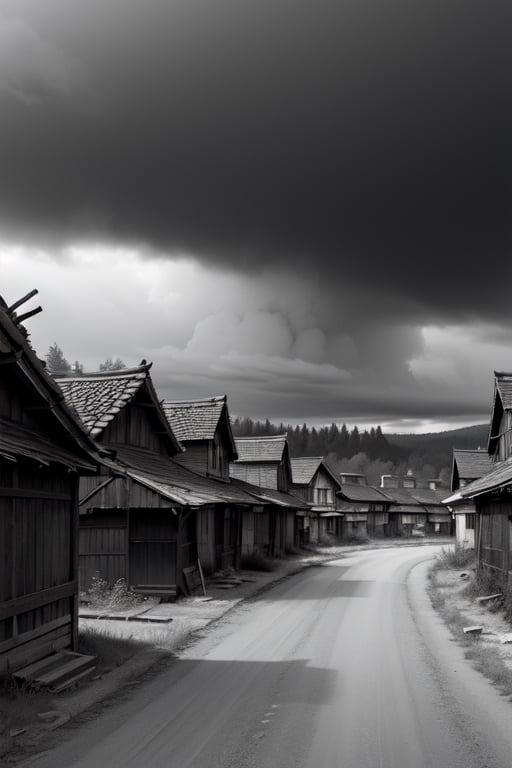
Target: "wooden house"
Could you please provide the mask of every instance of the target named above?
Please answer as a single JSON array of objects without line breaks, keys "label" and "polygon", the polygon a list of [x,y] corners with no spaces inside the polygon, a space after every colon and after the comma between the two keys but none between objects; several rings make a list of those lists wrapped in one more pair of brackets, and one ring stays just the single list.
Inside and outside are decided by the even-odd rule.
[{"label": "wooden house", "polygon": [[[454,449],[453,453],[450,490],[453,495],[474,481],[487,474],[492,470],[493,465],[487,452],[482,450],[466,450]],[[456,541],[459,546],[471,548],[475,547],[476,506],[473,500],[461,498],[448,504],[448,508],[454,514],[456,530]]]},{"label": "wooden house", "polygon": [[0,298],[0,670],[12,672],[46,657],[54,651],[65,649],[78,650],[78,568],[77,545],[78,523],[78,483],[80,474],[97,472],[96,448],[71,410],[66,406],[62,393],[29,346],[25,332],[14,312]]},{"label": "wooden house", "polygon": [[[230,421],[226,395],[191,401],[163,401],[163,409],[174,433],[184,450],[174,458],[176,462],[201,475],[229,484],[229,464],[238,458]],[[239,568],[241,556],[241,533],[243,525],[243,510],[252,499],[243,492],[231,489],[231,493],[240,493],[239,498],[243,503],[224,503],[203,508],[197,516],[197,536],[199,557],[206,572],[232,567]]]},{"label": "wooden house", "polygon": [[69,404],[73,406],[96,441],[111,452],[108,475],[99,481],[82,481],[80,497],[80,578],[82,587],[87,588],[96,575],[111,584],[123,578],[134,591],[148,594],[173,595],[187,590],[183,572],[200,559],[206,574],[239,561],[241,554],[241,534],[237,511],[238,505],[254,501],[239,490],[230,488],[228,483],[203,476],[172,460],[181,455],[182,450],[155,392],[150,376],[150,365],[143,364],[137,368],[67,377],[59,380]]},{"label": "wooden house", "polygon": [[336,494],[340,489],[340,483],[325,462],[323,457],[301,457],[290,459],[292,475],[292,491],[310,505],[310,509],[303,515],[303,520],[308,521],[310,525],[303,525],[299,532],[299,544],[302,545],[309,542],[318,542],[325,536],[336,536],[341,535],[340,527],[343,514],[336,510]]},{"label": "wooden house", "polygon": [[461,487],[444,502],[450,506],[473,501],[475,508],[475,545],[478,567],[494,574],[498,580],[504,584],[509,583],[512,572],[512,384],[512,373],[495,372],[494,395],[492,408],[487,452],[491,463],[491,470],[467,485]]},{"label": "wooden house", "polygon": [[488,445],[488,453],[492,461],[499,462],[506,460],[512,456],[512,373],[494,371],[494,395],[490,425]]},{"label": "wooden house", "polygon": [[163,408],[175,435],[184,449],[183,453],[176,456],[175,460],[197,473],[223,480],[229,483],[229,464],[238,458],[236,447],[231,428],[226,395],[201,400],[185,401],[163,401]]},{"label": "wooden house", "polygon": [[341,473],[340,478],[341,487],[338,493],[338,503],[337,507],[344,515],[340,533],[343,538],[363,538],[368,535],[375,536],[388,535],[389,519],[389,511],[392,501],[390,497],[380,489],[368,485],[364,475],[352,473]]},{"label": "wooden house", "polygon": [[383,475],[381,479],[381,488],[387,496],[391,498],[392,502],[388,510],[388,519],[387,534],[393,536],[402,535],[409,536],[431,534],[452,535],[452,522],[451,515],[443,503],[447,491],[437,488],[421,487],[414,475],[410,472],[403,476]]},{"label": "wooden house", "polygon": [[230,474],[232,481],[239,484],[263,503],[263,506],[253,509],[252,518],[246,513],[247,523],[244,528],[243,551],[248,554],[258,550],[278,557],[297,544],[297,512],[304,512],[310,506],[290,491],[292,478],[286,434],[277,436],[241,437],[235,438],[238,459],[230,464]]}]

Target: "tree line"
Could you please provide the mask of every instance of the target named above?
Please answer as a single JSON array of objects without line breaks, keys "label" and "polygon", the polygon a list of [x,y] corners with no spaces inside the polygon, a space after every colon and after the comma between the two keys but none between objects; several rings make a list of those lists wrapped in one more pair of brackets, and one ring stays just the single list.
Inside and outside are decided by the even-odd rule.
[{"label": "tree line", "polygon": [[[62,350],[57,343],[53,343],[49,348],[45,357],[47,370],[53,376],[80,375],[84,373],[84,367],[77,359],[72,366],[65,356]],[[125,369],[126,365],[119,357],[115,359],[110,357],[98,365],[98,371],[102,372]]]}]

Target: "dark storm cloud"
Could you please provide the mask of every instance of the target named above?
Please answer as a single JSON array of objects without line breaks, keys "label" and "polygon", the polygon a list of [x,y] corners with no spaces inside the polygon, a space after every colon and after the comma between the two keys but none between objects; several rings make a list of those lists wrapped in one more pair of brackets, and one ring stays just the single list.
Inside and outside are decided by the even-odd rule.
[{"label": "dark storm cloud", "polygon": [[216,0],[48,2],[0,0],[0,27],[13,43],[0,57],[0,205],[3,230],[13,237],[63,243],[84,239],[134,242],[165,253],[181,250],[208,261],[251,271],[270,263],[318,273],[322,290],[364,286],[370,315],[381,313],[420,320],[506,317],[509,305],[511,80],[510,5],[478,2],[382,2],[311,0]]}]

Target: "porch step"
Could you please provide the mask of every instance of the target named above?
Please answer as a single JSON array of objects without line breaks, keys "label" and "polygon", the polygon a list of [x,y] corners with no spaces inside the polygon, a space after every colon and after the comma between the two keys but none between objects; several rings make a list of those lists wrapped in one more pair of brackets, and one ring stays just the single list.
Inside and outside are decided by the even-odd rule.
[{"label": "porch step", "polygon": [[72,652],[60,652],[51,655],[39,661],[17,671],[14,676],[17,680],[22,681],[36,688],[45,688],[53,692],[62,690],[93,671],[96,666],[96,657]]}]

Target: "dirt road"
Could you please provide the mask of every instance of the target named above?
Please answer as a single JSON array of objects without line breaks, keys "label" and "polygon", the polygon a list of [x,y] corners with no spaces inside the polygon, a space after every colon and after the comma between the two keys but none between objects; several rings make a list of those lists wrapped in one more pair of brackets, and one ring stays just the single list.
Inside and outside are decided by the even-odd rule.
[{"label": "dirt road", "polygon": [[237,609],[181,655],[175,664],[119,705],[71,734],[60,746],[30,764],[42,768],[320,768],[509,768],[512,764],[512,705],[502,697],[464,661],[463,654],[432,610],[424,589],[428,560],[438,548],[424,547],[359,553],[300,574]]}]

